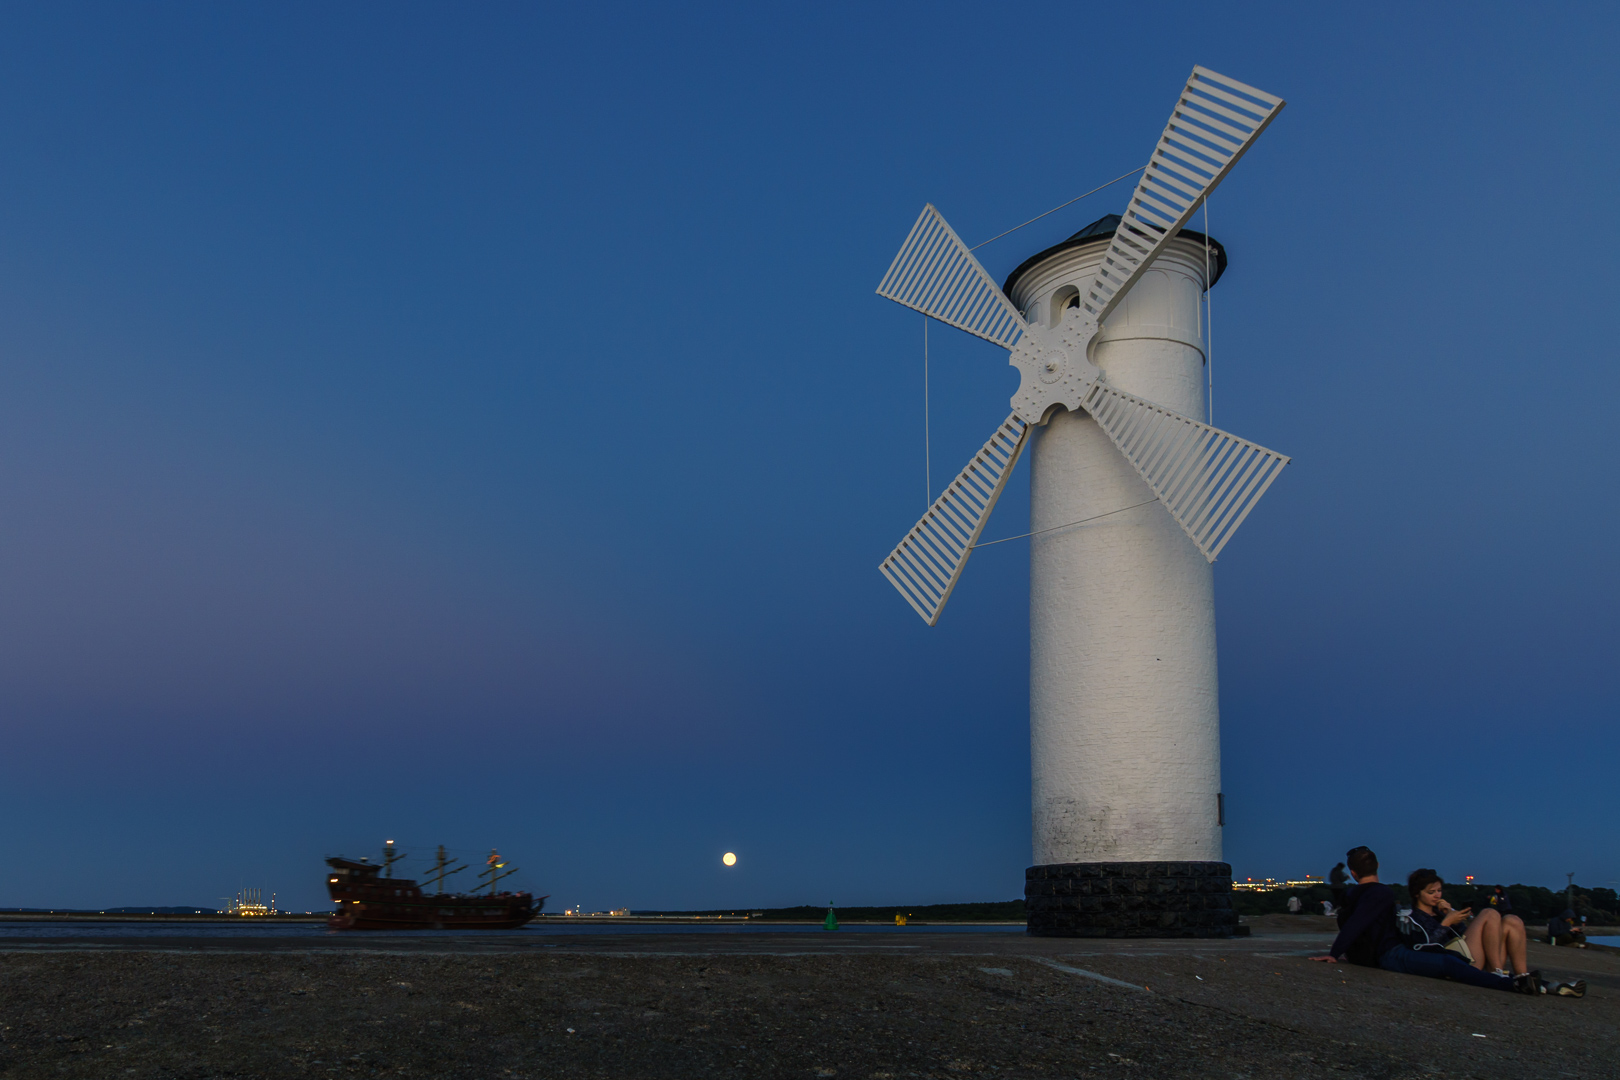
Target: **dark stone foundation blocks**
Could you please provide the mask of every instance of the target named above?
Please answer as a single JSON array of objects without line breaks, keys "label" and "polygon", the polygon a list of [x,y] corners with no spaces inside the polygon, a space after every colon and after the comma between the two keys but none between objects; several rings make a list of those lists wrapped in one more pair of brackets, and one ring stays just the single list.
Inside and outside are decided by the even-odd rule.
[{"label": "dark stone foundation blocks", "polygon": [[1223,862],[1136,862],[1132,863],[1079,863],[1033,866],[1026,870],[1027,933],[1039,936],[1095,937],[1230,937],[1240,932],[1232,902],[1231,867]]}]

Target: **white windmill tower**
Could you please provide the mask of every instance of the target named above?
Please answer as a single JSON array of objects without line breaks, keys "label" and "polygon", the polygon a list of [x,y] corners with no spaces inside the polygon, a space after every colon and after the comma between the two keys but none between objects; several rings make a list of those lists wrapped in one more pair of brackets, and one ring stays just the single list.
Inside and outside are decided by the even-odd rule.
[{"label": "white windmill tower", "polygon": [[1209,240],[1180,233],[1196,209],[1282,108],[1282,99],[1196,66],[1116,229],[1085,232],[1027,261],[1000,290],[933,206],[926,206],[878,289],[879,294],[1006,348],[1022,379],[1008,418],[882,564],[882,572],[930,626],[936,623],[1020,454],[1031,443],[1031,715],[1033,864],[1026,875],[1030,933],[1095,936],[1225,936],[1237,925],[1230,903],[1230,867],[1221,860],[1222,807],[1212,562],[1289,459],[1193,419],[1204,414],[1205,352],[1198,300],[1211,281]]}]

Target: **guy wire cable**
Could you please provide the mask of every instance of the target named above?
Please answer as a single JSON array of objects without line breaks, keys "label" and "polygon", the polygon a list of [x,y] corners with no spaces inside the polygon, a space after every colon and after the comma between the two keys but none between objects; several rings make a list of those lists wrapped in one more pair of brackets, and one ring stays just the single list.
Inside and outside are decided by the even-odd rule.
[{"label": "guy wire cable", "polygon": [[1112,180],[1022,223],[970,248],[971,252],[1049,215],[1067,207],[1120,181],[1138,173],[1145,171],[1146,165],[1121,175]]},{"label": "guy wire cable", "polygon": [[1203,201],[1204,218],[1206,287],[1205,292],[1205,338],[1207,393],[1206,401],[1207,421],[1213,427],[1212,303],[1211,273],[1210,260],[1209,199],[1207,194]]},{"label": "guy wire cable", "polygon": [[973,549],[1011,541],[1018,539],[1036,536],[1069,528],[1123,512],[1158,501],[1160,500],[1156,497],[1151,499],[1097,515],[1061,525],[1007,537],[992,541],[975,543]]},{"label": "guy wire cable", "polygon": [[929,444],[929,393],[928,316],[924,314],[923,336],[924,350],[924,409],[925,431],[925,510],[932,505],[931,482],[931,456]]}]

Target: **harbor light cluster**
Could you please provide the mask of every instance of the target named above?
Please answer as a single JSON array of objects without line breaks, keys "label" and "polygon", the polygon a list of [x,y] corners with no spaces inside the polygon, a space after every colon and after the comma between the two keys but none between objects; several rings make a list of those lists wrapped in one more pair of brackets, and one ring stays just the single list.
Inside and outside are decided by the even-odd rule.
[{"label": "harbor light cluster", "polygon": [[276,896],[273,892],[268,903],[263,900],[261,888],[246,888],[238,891],[228,902],[226,913],[246,917],[259,917],[279,914],[276,904]]},{"label": "harbor light cluster", "polygon": [[1312,886],[1324,884],[1324,878],[1307,874],[1304,878],[1283,880],[1268,878],[1257,881],[1251,877],[1242,882],[1233,882],[1233,890],[1264,892],[1291,889],[1307,888]]}]

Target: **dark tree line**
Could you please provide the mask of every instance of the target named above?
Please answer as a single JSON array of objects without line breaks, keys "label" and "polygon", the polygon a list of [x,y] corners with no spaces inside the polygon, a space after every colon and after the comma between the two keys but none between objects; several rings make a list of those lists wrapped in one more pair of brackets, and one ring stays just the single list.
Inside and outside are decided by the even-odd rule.
[{"label": "dark tree line", "polygon": [[[1234,891],[1234,906],[1241,915],[1286,913],[1289,896],[1299,896],[1308,912],[1321,913],[1321,901],[1331,900],[1331,889],[1324,884],[1307,888],[1256,893],[1243,890]],[[1542,921],[1565,910],[1569,905],[1565,890],[1520,884],[1505,886],[1513,912],[1528,921]],[[1574,888],[1574,908],[1577,915],[1586,916],[1592,925],[1620,925],[1620,899],[1614,889],[1584,887],[1577,884]],[[1471,907],[1477,912],[1488,905],[1493,885],[1453,885],[1448,883],[1444,889],[1445,898],[1456,908]],[[1400,903],[1406,907],[1412,901],[1403,883],[1389,882]]]}]

